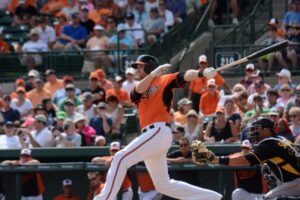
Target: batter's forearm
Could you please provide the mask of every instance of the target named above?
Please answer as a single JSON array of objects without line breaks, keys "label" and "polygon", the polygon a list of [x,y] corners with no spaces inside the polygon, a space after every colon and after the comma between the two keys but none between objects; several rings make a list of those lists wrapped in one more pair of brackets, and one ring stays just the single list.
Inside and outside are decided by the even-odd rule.
[{"label": "batter's forearm", "polygon": [[201,72],[198,70],[190,70],[186,71],[184,76],[184,80],[188,82],[191,81],[198,79],[198,78],[203,76],[202,72]]},{"label": "batter's forearm", "polygon": [[135,90],[137,93],[142,94],[148,89],[153,79],[153,76],[149,75],[147,76],[141,81],[136,85]]}]

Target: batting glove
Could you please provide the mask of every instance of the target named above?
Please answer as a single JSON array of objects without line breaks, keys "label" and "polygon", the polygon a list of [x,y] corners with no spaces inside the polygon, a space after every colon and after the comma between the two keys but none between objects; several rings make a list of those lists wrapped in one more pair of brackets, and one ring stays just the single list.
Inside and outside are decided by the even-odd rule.
[{"label": "batting glove", "polygon": [[171,64],[164,64],[159,66],[150,73],[152,77],[157,77],[165,73],[171,68]]},{"label": "batting glove", "polygon": [[203,77],[204,76],[209,79],[213,78],[216,74],[217,73],[215,69],[212,67],[204,69],[203,73]]}]

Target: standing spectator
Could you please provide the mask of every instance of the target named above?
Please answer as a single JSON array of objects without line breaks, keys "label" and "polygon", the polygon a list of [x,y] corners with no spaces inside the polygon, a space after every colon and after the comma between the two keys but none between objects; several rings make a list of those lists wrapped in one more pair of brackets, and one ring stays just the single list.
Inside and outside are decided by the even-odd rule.
[{"label": "standing spectator", "polygon": [[56,200],[64,200],[68,199],[69,200],[80,200],[80,199],[74,192],[72,186],[73,184],[71,179],[64,179],[62,182],[62,187],[63,193],[59,195],[58,195],[53,199]]},{"label": "standing spectator", "polygon": [[116,76],[115,81],[113,85],[113,89],[111,89],[107,91],[107,96],[111,96],[112,95],[116,96],[119,102],[122,106],[127,107],[131,106],[131,100],[128,94],[125,90],[121,89],[123,81],[121,76]]},{"label": "standing spectator", "polygon": [[290,109],[289,113],[289,117],[291,121],[291,123],[290,130],[291,130],[293,135],[295,139],[295,143],[298,144],[300,143],[300,108],[298,107],[294,107]]},{"label": "standing spectator", "polygon": [[8,44],[4,39],[3,29],[1,26],[0,31],[0,52],[1,54],[5,53],[9,53],[10,52],[10,48]]},{"label": "standing spectator", "polygon": [[133,11],[133,14],[134,12],[136,22],[141,25],[144,24],[145,20],[149,18],[149,14],[148,13],[145,9],[145,0],[137,0],[136,6],[136,10]]},{"label": "standing spectator", "polygon": [[[43,198],[43,194],[45,190],[43,182],[40,173],[22,173],[21,178],[21,189],[22,193],[21,200],[29,200],[27,199],[34,200],[42,200]],[[0,164],[17,166],[28,165],[36,165],[40,164],[40,162],[32,157],[32,153],[30,149],[25,148],[21,150],[19,160],[5,160]]]},{"label": "standing spectator", "polygon": [[292,94],[293,92],[289,85],[287,84],[283,84],[280,89],[279,92],[280,97],[277,100],[278,103],[282,103],[284,107],[285,106],[286,106],[289,101],[293,98]]},{"label": "standing spectator", "polygon": [[66,94],[66,98],[62,100],[62,101],[59,107],[59,110],[64,111],[65,111],[64,108],[65,104],[67,100],[71,100],[73,103],[75,107],[75,108],[80,105],[82,104],[82,102],[75,94],[75,86],[73,84],[69,84],[65,86]]},{"label": "standing spectator", "polygon": [[167,30],[173,26],[175,22],[174,21],[174,17],[173,13],[166,8],[167,6],[165,0],[159,0],[159,16],[164,20],[165,30],[163,31],[167,32],[169,31]]},{"label": "standing spectator", "polygon": [[44,86],[45,89],[48,90],[54,97],[54,93],[55,94],[57,90],[62,89],[64,86],[64,81],[62,79],[58,79],[56,74],[55,70],[51,69],[47,69],[45,73],[45,74],[47,81]]},{"label": "standing spectator", "polygon": [[81,6],[80,9],[81,10],[80,15],[81,20],[80,21],[81,26],[85,27],[87,31],[88,36],[90,36],[93,31],[93,30],[95,26],[95,22],[88,17],[89,9],[88,11],[88,6],[84,5],[85,6]]},{"label": "standing spectator", "polygon": [[20,113],[20,117],[23,121],[27,117],[32,113],[33,107],[30,101],[30,100],[27,99],[25,95],[26,93],[25,89],[22,87],[20,87],[16,89],[17,97],[11,101],[11,107],[16,110]]},{"label": "standing spectator", "polygon": [[65,14],[68,20],[68,21],[72,20],[72,16],[74,13],[78,13],[79,12],[78,5],[76,0],[68,0],[67,3],[67,4],[68,5],[64,6],[63,7],[60,11],[60,12]]},{"label": "standing spectator", "polygon": [[187,14],[187,8],[186,1],[184,0],[168,0],[166,1],[167,5],[167,9],[171,11],[173,13],[175,21],[175,23],[180,23],[186,18]]},{"label": "standing spectator", "polygon": [[277,78],[278,82],[275,86],[274,88],[278,93],[280,89],[283,84],[288,84],[293,91],[296,89],[296,85],[292,83],[291,74],[291,72],[287,69],[283,69],[278,73],[276,74],[278,79]]},{"label": "standing spectator", "polygon": [[15,11],[14,9],[9,12],[15,13],[14,14],[14,25],[29,25],[32,17],[37,15],[38,11],[37,10],[34,6],[29,4],[26,0],[18,0],[20,1],[16,4]]},{"label": "standing spectator", "polygon": [[21,135],[17,135],[15,134],[16,132],[15,126],[12,122],[8,121],[7,121],[4,126],[4,135],[0,135],[0,148],[3,149],[20,149],[22,146],[21,140],[23,140],[22,136]]},{"label": "standing spectator", "polygon": [[26,93],[27,98],[29,99],[32,104],[33,107],[35,107],[39,104],[41,104],[43,99],[48,98],[52,99],[51,98],[51,95],[49,91],[44,88],[44,83],[41,79],[37,78],[34,81],[34,89]]},{"label": "standing spectator", "polygon": [[90,121],[89,125],[92,127],[96,130],[96,134],[99,135],[106,136],[111,131],[112,127],[112,119],[107,117],[105,114],[106,108],[107,108],[107,104],[104,102],[100,102],[97,106],[97,116],[93,117]]},{"label": "standing spectator", "polygon": [[113,95],[109,96],[108,95],[107,102],[106,116],[112,119],[112,128],[111,132],[113,136],[122,134],[122,126],[121,126],[124,119],[124,110],[123,106],[119,103],[119,101],[117,97]]},{"label": "standing spectator", "polygon": [[[130,34],[135,41],[137,47],[141,47],[143,45],[144,41],[144,31],[142,30],[142,26],[135,21],[135,17],[133,13],[131,12],[126,14],[126,21],[125,26],[127,34]],[[130,31],[131,29],[136,29],[131,31]],[[141,30],[138,30],[139,29]]]},{"label": "standing spectator", "polygon": [[41,16],[37,19],[38,26],[34,29],[39,33],[39,37],[42,42],[46,44],[47,44],[49,49],[52,49],[53,46],[56,41],[56,36],[54,28],[48,25],[47,26],[47,21],[45,17]]},{"label": "standing spectator", "polygon": [[298,25],[300,22],[300,1],[298,0],[292,0],[291,3],[292,7],[291,11],[289,11],[286,13],[285,13],[282,26],[284,29],[286,33],[287,31],[287,26],[291,24],[289,23],[296,22]]},{"label": "standing spectator", "polygon": [[3,107],[1,109],[1,113],[3,117],[5,122],[10,121],[14,123],[15,125],[19,125],[20,123],[21,117],[20,119],[20,114],[18,110],[12,108],[11,105],[11,99],[9,95],[5,95],[3,98]]},{"label": "standing spectator", "polygon": [[220,142],[232,143],[238,141],[237,131],[232,121],[229,120],[225,118],[225,112],[223,108],[220,108],[216,110],[216,119],[208,124],[206,128],[206,131],[204,135],[204,141],[211,143]]},{"label": "standing spectator", "polygon": [[122,85],[121,89],[125,90],[129,96],[131,92],[138,82],[134,79],[135,73],[135,69],[134,69],[130,67],[128,68],[127,68],[125,72],[126,78],[126,79],[122,84]]},{"label": "standing spectator", "polygon": [[80,147],[81,145],[82,138],[81,135],[76,132],[75,125],[72,119],[66,119],[63,123],[63,128],[64,132],[58,135],[55,139],[56,147],[64,148],[67,147]]},{"label": "standing spectator", "polygon": [[89,172],[87,173],[89,184],[89,192],[88,192],[86,200],[93,200],[95,196],[99,194],[104,187],[104,183],[101,181],[101,177],[99,173],[100,172]]},{"label": "standing spectator", "polygon": [[195,110],[189,110],[187,114],[186,113],[187,122],[184,127],[185,137],[189,139],[190,143],[191,142],[194,140],[198,140],[202,138],[202,126],[201,122],[202,122],[200,118],[196,112]]},{"label": "standing spectator", "polygon": [[246,65],[246,75],[240,82],[246,89],[253,83],[252,76],[254,74],[255,70],[255,65],[252,63],[250,63]]},{"label": "standing spectator", "polygon": [[75,127],[77,132],[80,134],[81,138],[81,146],[92,146],[94,145],[92,139],[92,138],[96,138],[95,137],[96,132],[95,129],[87,125],[86,124],[86,119],[84,115],[78,115],[74,120]]},{"label": "standing spectator", "polygon": [[93,105],[93,95],[89,92],[84,92],[82,96],[82,100],[83,104],[78,106],[75,111],[83,115],[87,118],[87,122],[89,123],[90,119],[96,115],[97,113],[97,107],[94,103]]},{"label": "standing spectator", "polygon": [[188,138],[184,137],[179,140],[179,150],[176,150],[172,152],[167,155],[167,159],[168,163],[190,163],[192,162],[191,157],[192,159],[192,153],[190,147],[190,142]]},{"label": "standing spectator", "polygon": [[210,79],[207,81],[207,85],[208,91],[201,95],[199,108],[201,115],[202,115],[206,116],[214,114],[217,108],[218,103],[220,98],[220,94],[218,90],[217,92],[217,87],[215,79]]}]

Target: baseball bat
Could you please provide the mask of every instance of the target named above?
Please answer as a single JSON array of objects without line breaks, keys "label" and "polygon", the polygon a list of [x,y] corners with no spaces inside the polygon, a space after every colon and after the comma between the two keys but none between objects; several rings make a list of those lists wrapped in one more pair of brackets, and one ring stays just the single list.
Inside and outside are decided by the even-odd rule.
[{"label": "baseball bat", "polygon": [[255,52],[249,55],[231,63],[227,64],[217,68],[216,70],[217,72],[222,71],[229,68],[246,62],[260,57],[267,54],[277,51],[288,46],[288,41],[286,40],[280,42],[262,49]]}]

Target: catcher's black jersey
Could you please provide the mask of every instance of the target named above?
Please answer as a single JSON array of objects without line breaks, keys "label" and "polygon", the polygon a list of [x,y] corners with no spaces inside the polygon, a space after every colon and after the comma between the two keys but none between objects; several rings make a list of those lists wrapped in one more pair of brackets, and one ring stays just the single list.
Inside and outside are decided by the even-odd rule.
[{"label": "catcher's black jersey", "polygon": [[282,137],[272,137],[263,140],[249,153],[245,155],[246,158],[250,163],[252,165],[267,163],[278,178],[283,182],[288,182],[300,177],[300,153],[297,147],[293,146],[291,142],[286,139]]}]

